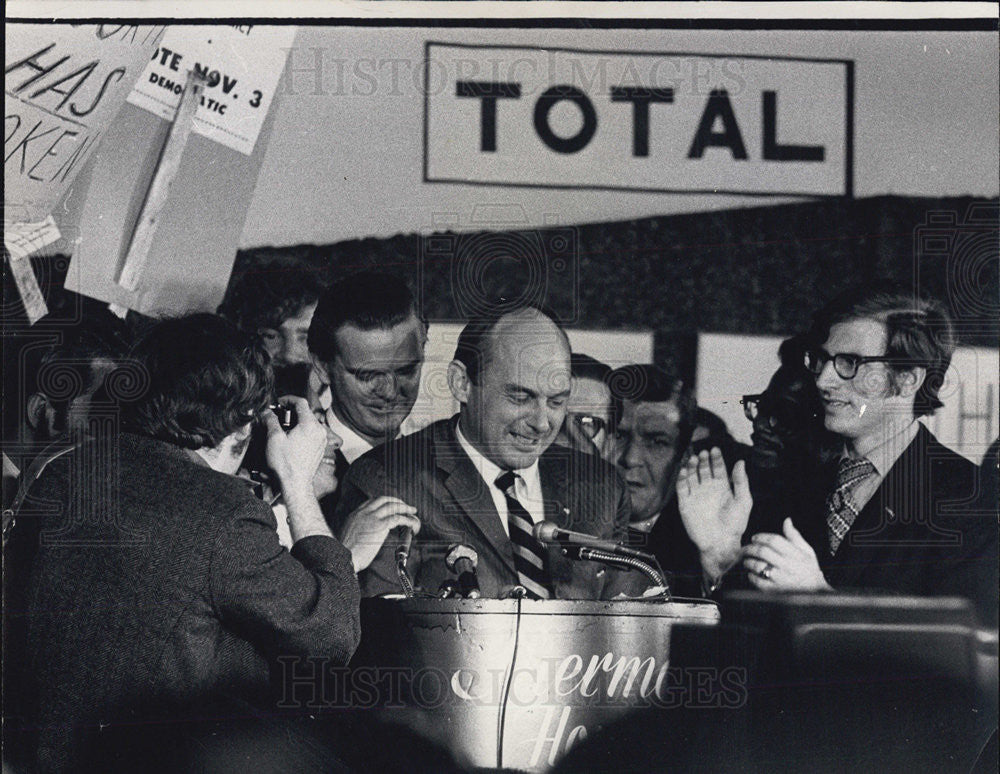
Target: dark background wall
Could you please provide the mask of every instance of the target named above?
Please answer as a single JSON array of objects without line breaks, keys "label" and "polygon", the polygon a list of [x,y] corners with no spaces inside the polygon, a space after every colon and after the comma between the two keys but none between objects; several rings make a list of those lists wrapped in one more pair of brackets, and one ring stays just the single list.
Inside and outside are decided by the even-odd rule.
[{"label": "dark background wall", "polygon": [[573,327],[604,329],[653,329],[656,333],[656,361],[674,359],[686,371],[692,371],[696,331],[783,335],[803,328],[821,303],[852,283],[888,277],[947,303],[956,320],[961,344],[996,347],[1000,338],[1000,294],[997,199],[959,198],[909,198],[889,196],[855,200],[829,200],[692,215],[688,214],[531,231],[395,236],[390,238],[353,240],[332,244],[240,251],[235,271],[251,270],[262,256],[297,254],[320,269],[329,280],[364,267],[378,267],[404,275],[421,294],[424,311],[431,320],[461,320],[489,302],[490,297],[527,298],[549,305]]},{"label": "dark background wall", "polygon": [[[995,347],[1000,343],[1000,256],[998,249],[998,199],[877,197],[868,199],[813,201],[790,205],[660,217],[530,231],[395,236],[345,241],[334,244],[240,250],[233,274],[256,270],[261,260],[295,255],[318,268],[328,282],[363,267],[377,267],[403,275],[418,292],[429,320],[463,320],[497,297],[529,299],[550,306],[571,326],[592,329],[643,329],[656,331],[656,361],[675,360],[689,375],[693,370],[696,331],[783,335],[803,328],[819,305],[849,284],[886,276],[946,302],[953,314],[962,344]],[[55,316],[78,316],[82,308],[104,306],[59,292],[68,262],[59,255],[31,259]],[[18,299],[12,282],[4,282],[4,317],[8,327],[19,327]]]}]

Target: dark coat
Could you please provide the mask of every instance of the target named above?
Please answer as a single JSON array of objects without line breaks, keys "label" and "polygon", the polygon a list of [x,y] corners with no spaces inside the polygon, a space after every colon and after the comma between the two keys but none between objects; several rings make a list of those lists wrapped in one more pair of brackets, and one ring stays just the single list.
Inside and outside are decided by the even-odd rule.
[{"label": "dark coat", "polygon": [[688,535],[681,518],[675,495],[661,512],[651,530],[647,533],[632,529],[628,533],[627,545],[655,556],[660,567],[665,574],[671,593],[675,596],[693,598],[702,597],[702,572],[698,549]]},{"label": "dark coat", "polygon": [[33,549],[25,586],[26,694],[30,699],[29,717],[38,723],[38,764],[45,770],[73,769],[93,725],[186,717],[222,697],[259,703],[270,694],[269,666],[278,656],[321,657],[345,665],[360,640],[359,591],[349,552],[335,539],[318,535],[298,541],[290,554],[279,545],[273,511],[252,495],[245,481],[214,471],[177,446],[127,434],[85,445],[52,463],[31,489],[17,526]]},{"label": "dark coat", "polygon": [[[414,538],[408,568],[415,584],[435,593],[442,581],[452,576],[443,559],[451,543],[463,542],[478,552],[478,577],[484,598],[496,598],[518,581],[511,544],[487,487],[455,435],[456,417],[436,422],[418,432],[373,449],[350,465],[334,521],[339,525],[351,511],[366,500],[383,495],[395,496],[416,507],[423,526]],[[547,519],[566,528],[620,541],[625,536],[630,506],[626,489],[615,469],[595,456],[553,445],[540,456],[539,468]],[[555,585],[555,597],[566,599],[603,599],[634,586],[634,581],[625,582],[631,573],[608,570],[593,562],[570,561],[551,546],[548,553],[548,566]],[[400,592],[393,552],[399,540],[391,534],[373,564],[360,576],[364,596]]]},{"label": "dark coat", "polygon": [[[828,582],[836,589],[861,588],[924,596],[957,595],[972,600],[984,625],[997,626],[998,588],[998,531],[996,490],[986,491],[978,467],[943,445],[922,425],[913,441],[899,457],[859,515],[834,555],[830,555],[824,505],[817,501],[814,519],[792,519],[816,552]],[[836,471],[830,471],[828,477],[831,489]]]}]

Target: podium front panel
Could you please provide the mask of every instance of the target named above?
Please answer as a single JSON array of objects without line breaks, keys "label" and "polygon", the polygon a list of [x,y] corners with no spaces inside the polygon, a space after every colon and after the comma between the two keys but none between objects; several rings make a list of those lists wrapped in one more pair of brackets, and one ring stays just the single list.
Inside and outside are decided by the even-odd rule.
[{"label": "podium front panel", "polygon": [[709,602],[588,602],[584,601],[368,599],[362,603],[363,644],[351,665],[356,672],[368,670],[367,680],[378,686],[378,716],[383,720],[398,723],[448,748],[461,763],[477,767],[504,767],[532,771],[546,771],[575,743],[632,709],[643,707],[666,709],[700,702],[709,707],[743,700],[738,677],[693,662],[720,616],[717,606]]}]

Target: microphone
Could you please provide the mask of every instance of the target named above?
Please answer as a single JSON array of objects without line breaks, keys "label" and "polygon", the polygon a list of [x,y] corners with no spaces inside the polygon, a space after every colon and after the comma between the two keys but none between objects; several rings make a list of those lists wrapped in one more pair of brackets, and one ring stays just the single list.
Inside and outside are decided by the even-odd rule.
[{"label": "microphone", "polygon": [[616,555],[629,557],[645,562],[655,561],[654,557],[646,553],[629,548],[613,541],[599,538],[586,534],[563,529],[550,521],[541,521],[534,525],[533,534],[536,539],[545,544],[556,543],[566,546],[595,549]]},{"label": "microphone", "polygon": [[395,558],[397,565],[405,568],[409,557],[413,535],[412,527],[402,527],[399,541],[395,553]]},{"label": "microphone", "polygon": [[480,598],[481,594],[476,571],[478,560],[477,552],[472,548],[466,545],[456,543],[449,547],[445,560],[448,570],[457,574],[459,587],[463,597],[470,599]]}]

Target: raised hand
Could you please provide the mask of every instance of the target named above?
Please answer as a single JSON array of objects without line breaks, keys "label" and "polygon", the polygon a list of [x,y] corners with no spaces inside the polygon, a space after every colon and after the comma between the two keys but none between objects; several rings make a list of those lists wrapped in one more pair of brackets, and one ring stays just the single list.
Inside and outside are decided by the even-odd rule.
[{"label": "raised hand", "polygon": [[682,521],[689,536],[700,551],[703,568],[710,577],[718,578],[739,559],[741,537],[747,526],[752,503],[744,462],[740,461],[734,466],[731,486],[720,448],[712,448],[711,453],[703,450],[699,455],[690,457],[681,469],[677,484],[678,503]]},{"label": "raised hand", "polygon": [[328,444],[327,429],[317,421],[304,397],[284,396],[281,401],[291,404],[296,412],[297,424],[293,429],[285,433],[273,412],[267,409],[262,414],[267,430],[266,458],[268,465],[278,477],[282,485],[282,489],[287,495],[290,489],[300,488],[304,485],[312,486],[312,480],[323,457]]}]

